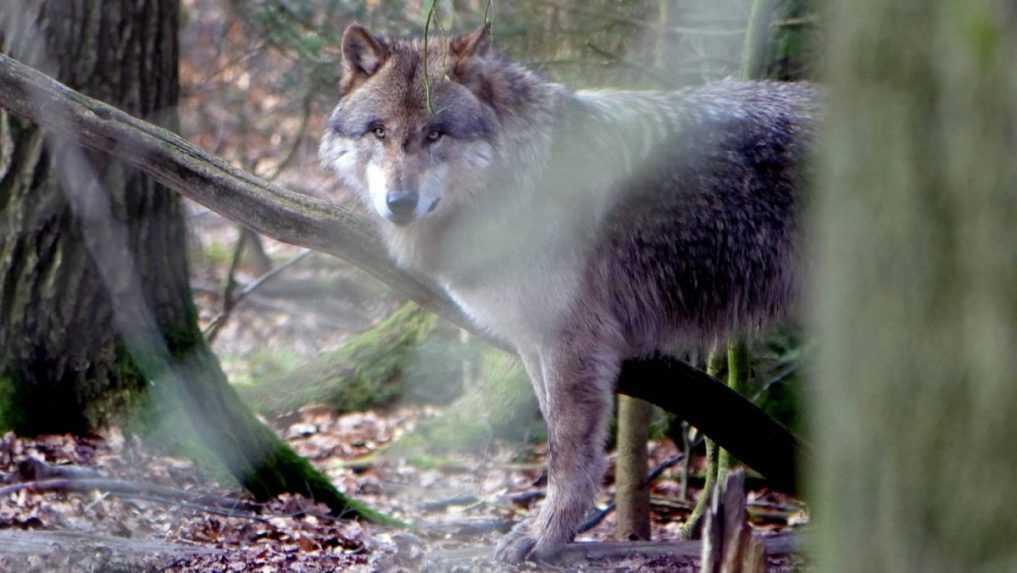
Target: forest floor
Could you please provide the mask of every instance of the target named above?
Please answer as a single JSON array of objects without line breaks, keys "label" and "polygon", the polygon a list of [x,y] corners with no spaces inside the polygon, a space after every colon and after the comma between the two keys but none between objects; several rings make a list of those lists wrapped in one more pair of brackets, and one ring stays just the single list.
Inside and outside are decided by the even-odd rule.
[{"label": "forest floor", "polygon": [[[330,517],[326,509],[296,495],[252,505],[234,485],[218,481],[186,459],[170,456],[116,429],[95,437],[45,436],[29,439],[6,435],[0,443],[0,543],[0,571],[556,571],[696,571],[696,557],[667,555],[614,557],[556,566],[501,567],[489,559],[497,539],[508,527],[534,511],[542,495],[543,444],[498,443],[482,451],[444,457],[372,455],[440,410],[435,406],[397,405],[384,410],[338,415],[329,407],[310,405],[269,423],[299,452],[326,473],[340,490],[416,526],[408,530],[391,529]],[[242,382],[264,374],[264,370],[292,367],[342,343],[348,334],[367,327],[399,305],[380,285],[327,257],[316,255],[268,282],[237,305],[213,345],[232,379]],[[202,320],[206,323],[220,311],[221,287],[238,230],[216,216],[191,209],[196,244],[192,275]],[[808,521],[807,511],[799,501],[758,487],[749,493],[751,525],[760,534],[778,534]],[[676,467],[652,484],[654,541],[676,540],[698,488],[690,487],[689,500],[680,499]],[[651,465],[661,464],[678,453],[668,440],[650,444]],[[275,265],[296,256],[300,250],[266,240],[266,250]],[[769,559],[770,571],[807,570],[801,559],[784,556]],[[611,540],[613,513],[579,540]],[[253,282],[259,273],[248,263],[239,267],[236,277],[241,286]],[[608,486],[598,501],[603,508],[612,492]]]},{"label": "forest floor", "polygon": [[[281,430],[295,448],[322,468],[342,490],[417,527],[400,530],[332,518],[324,507],[295,495],[253,505],[235,488],[221,485],[186,459],[156,454],[134,437],[125,438],[117,430],[96,437],[46,436],[26,440],[9,434],[0,441],[0,467],[7,489],[30,483],[43,485],[0,496],[0,571],[189,571],[540,571],[697,571],[695,557],[631,555],[557,566],[501,567],[489,559],[499,535],[534,509],[541,493],[542,447],[496,448],[487,454],[444,457],[431,468],[398,458],[368,463],[357,460],[412,427],[428,411],[409,408],[338,416],[311,406]],[[801,505],[785,496],[764,491],[750,492],[752,524],[758,533],[777,533],[805,519]],[[652,488],[654,535],[656,541],[677,540],[677,529],[688,513],[688,504],[677,501],[677,482],[662,478]],[[613,514],[579,540],[598,541],[611,540]],[[770,571],[802,571],[801,559],[771,558]],[[651,447],[651,463],[660,463],[676,453],[670,443],[653,443]]]}]

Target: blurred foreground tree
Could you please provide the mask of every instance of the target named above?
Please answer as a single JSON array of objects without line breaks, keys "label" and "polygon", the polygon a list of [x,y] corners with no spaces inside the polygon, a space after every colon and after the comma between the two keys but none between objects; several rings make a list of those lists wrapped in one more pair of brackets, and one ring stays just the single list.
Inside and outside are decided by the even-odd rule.
[{"label": "blurred foreground tree", "polygon": [[1013,157],[1017,135],[1017,7],[1008,0],[926,2],[918,0],[863,0],[836,4],[829,55],[832,99],[813,229],[818,241],[813,313],[822,343],[816,377],[819,389],[811,408],[820,454],[811,482],[818,499],[819,568],[824,571],[1017,571],[1017,516],[1012,503],[1017,464],[1017,285],[1017,164]]},{"label": "blurred foreground tree", "polygon": [[[52,134],[0,111],[0,425],[21,432],[87,432],[106,424],[126,407],[146,404],[144,425],[162,427],[167,435],[208,452],[259,499],[283,492],[301,493],[327,504],[334,510],[374,515],[339,494],[324,476],[289,449],[239,401],[200,333],[190,292],[184,226],[179,198],[144,175],[107,156],[78,149],[73,136]],[[76,88],[137,115],[174,127],[178,89],[177,68],[179,0],[23,0],[0,8],[0,47],[2,51],[43,70]]]}]

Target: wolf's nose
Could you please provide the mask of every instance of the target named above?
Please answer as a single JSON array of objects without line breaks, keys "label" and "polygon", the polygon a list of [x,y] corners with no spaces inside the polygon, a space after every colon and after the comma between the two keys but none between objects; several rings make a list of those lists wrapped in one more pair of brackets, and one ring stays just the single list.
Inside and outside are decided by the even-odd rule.
[{"label": "wolf's nose", "polygon": [[411,219],[415,211],[418,200],[418,194],[415,192],[397,192],[389,192],[386,198],[386,202],[389,209],[393,215],[393,220],[397,222],[404,222]]}]

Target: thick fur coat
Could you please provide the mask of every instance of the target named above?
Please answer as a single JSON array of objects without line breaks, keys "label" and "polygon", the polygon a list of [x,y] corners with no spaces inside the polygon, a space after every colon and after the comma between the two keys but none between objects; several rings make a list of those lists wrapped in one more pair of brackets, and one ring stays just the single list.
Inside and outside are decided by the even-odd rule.
[{"label": "thick fur coat", "polygon": [[320,158],[373,212],[391,254],[401,266],[434,277],[477,324],[516,348],[530,377],[549,430],[549,493],[538,514],[506,536],[496,552],[502,560],[549,559],[572,538],[590,507],[603,472],[603,451],[614,385],[622,360],[682,345],[700,345],[738,331],[754,329],[780,316],[793,302],[797,286],[799,183],[819,97],[811,85],[728,81],[676,92],[570,91],[490,52],[486,31],[430,42],[426,67],[421,43],[385,40],[354,24],[343,34],[344,67],[339,100],[321,144]]}]

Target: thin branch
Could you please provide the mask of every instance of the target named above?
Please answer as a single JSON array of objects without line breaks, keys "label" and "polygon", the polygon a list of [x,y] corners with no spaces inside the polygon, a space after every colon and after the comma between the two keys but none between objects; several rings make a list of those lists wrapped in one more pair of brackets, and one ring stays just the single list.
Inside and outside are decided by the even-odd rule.
[{"label": "thin branch", "polygon": [[206,328],[203,334],[210,345],[215,341],[222,326],[230,315],[234,306],[233,292],[236,285],[236,273],[251,231],[241,226],[241,232],[233,251],[221,295],[222,301],[222,309],[213,319]]},{"label": "thin branch", "polygon": [[306,90],[302,105],[302,111],[301,122],[292,144],[283,160],[278,164],[273,172],[264,178],[270,182],[275,181],[292,162],[296,157],[308,129],[312,113],[312,94],[311,90]]},{"label": "thin branch", "polygon": [[805,27],[817,25],[820,23],[820,19],[814,15],[807,16],[794,18],[788,18],[783,20],[779,20],[771,23],[770,26],[775,28],[786,27]]},{"label": "thin branch", "polygon": [[438,0],[433,0],[427,13],[424,30],[423,39],[423,77],[426,107],[429,114],[434,114],[431,99],[431,91],[430,78],[428,68],[429,63],[428,59],[429,39],[430,28],[437,6]]},{"label": "thin branch", "polygon": [[[583,533],[594,528],[602,522],[616,507],[616,502],[613,500],[602,509],[595,511],[579,528],[577,533]],[[663,472],[677,464],[685,458],[685,454],[679,454],[661,463],[650,472],[642,482],[641,487],[645,488],[652,484]]]},{"label": "thin branch", "polygon": [[492,6],[494,0],[488,0],[486,4],[485,9],[483,15],[483,20],[484,24],[491,24],[492,21],[490,17],[490,13]]},{"label": "thin branch", "polygon": [[[209,323],[203,334],[210,345],[214,342],[239,299],[234,299],[233,294],[236,284],[236,272],[245,249],[258,247],[258,251],[250,252],[261,254],[257,235],[247,227],[240,226],[241,233],[234,248],[231,258],[222,294],[222,311]],[[310,122],[311,112],[311,91],[306,91],[303,99],[301,123],[287,154],[284,158],[276,167],[272,174],[264,177],[268,181],[273,181],[285,170],[295,157],[305,135]],[[251,165],[250,172],[256,172]]]},{"label": "thin branch", "polygon": [[[305,250],[284,263],[272,269],[247,285],[233,298],[231,286],[224,293],[223,309],[209,324],[205,330],[205,335],[211,342],[228,319],[233,309],[245,298],[261,286],[287,269],[313,254],[313,250]],[[243,244],[241,240],[234,254],[236,260]],[[229,284],[235,284],[235,281],[230,280]],[[233,267],[231,264],[231,274]]]}]

